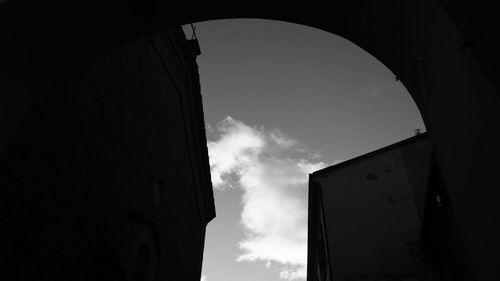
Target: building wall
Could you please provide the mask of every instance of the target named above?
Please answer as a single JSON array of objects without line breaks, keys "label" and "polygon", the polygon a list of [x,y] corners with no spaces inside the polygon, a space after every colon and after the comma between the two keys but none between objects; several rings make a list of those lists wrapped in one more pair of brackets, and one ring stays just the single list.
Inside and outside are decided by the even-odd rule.
[{"label": "building wall", "polygon": [[[495,159],[500,156],[500,135],[494,129],[500,124],[500,103],[498,88],[498,79],[488,80],[485,71],[496,69],[493,73],[489,71],[489,77],[498,77],[498,67],[497,52],[492,52],[487,56],[491,58],[488,68],[481,68],[457,26],[448,16],[445,9],[436,1],[400,1],[396,3],[378,3],[369,1],[365,11],[370,11],[366,20],[370,22],[369,51],[390,68],[406,87],[418,106],[435,149],[436,160],[441,170],[442,177],[455,211],[457,222],[463,234],[464,241],[479,280],[500,280],[500,258],[492,253],[500,251],[500,243],[498,239],[500,235],[500,211],[496,202],[500,195],[500,190],[494,187],[498,165]],[[467,1],[465,7],[476,6],[472,1]]]},{"label": "building wall", "polygon": [[446,281],[450,280],[459,281],[463,280],[472,281],[477,280],[475,271],[471,263],[469,253],[464,243],[462,232],[457,222],[456,214],[451,200],[444,185],[438,165],[433,156],[430,172],[426,197],[426,201],[421,233],[420,238],[420,249],[423,259],[430,269],[434,271],[441,281]]},{"label": "building wall", "polygon": [[321,186],[317,182],[310,180],[309,185],[308,200],[309,204],[308,215],[308,240],[307,281],[328,281],[332,280],[330,247],[328,241],[328,235],[326,227],[326,221]]},{"label": "building wall", "polygon": [[[420,221],[415,200],[415,190],[421,189],[421,185],[426,181],[429,164],[430,147],[428,138],[420,135],[412,140],[377,151],[314,173],[310,177],[310,181],[318,183],[321,190],[327,237],[331,259],[332,280],[350,280],[348,275],[369,274],[410,274],[418,275],[422,266],[417,250],[420,232]],[[310,201],[310,209],[314,207]]]},{"label": "building wall", "polygon": [[399,149],[395,151],[399,160],[404,166],[407,172],[408,182],[412,189],[412,194],[414,197],[414,203],[417,210],[420,222],[423,219],[426,200],[426,195],[429,179],[430,167],[430,163],[432,156],[433,148],[429,139],[426,140],[413,142],[412,145],[402,145]]},{"label": "building wall", "polygon": [[199,80],[193,50],[179,27],[138,39],[85,66],[66,80],[61,80],[52,98],[45,100],[20,126],[4,149],[0,158],[0,180],[3,192],[1,199],[3,223],[1,261],[2,279],[16,280],[121,280],[127,276],[135,280],[200,280],[205,227],[215,214],[209,171]]}]

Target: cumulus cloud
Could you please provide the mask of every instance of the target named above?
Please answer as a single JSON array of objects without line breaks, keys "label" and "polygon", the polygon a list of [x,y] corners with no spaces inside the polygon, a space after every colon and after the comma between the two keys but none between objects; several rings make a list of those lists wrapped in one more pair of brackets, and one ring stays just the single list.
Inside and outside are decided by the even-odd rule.
[{"label": "cumulus cloud", "polygon": [[212,180],[214,189],[219,190],[227,188],[239,188],[243,189],[241,220],[241,224],[245,231],[245,236],[239,244],[240,253],[236,261],[264,261],[267,268],[274,266],[280,270],[280,277],[287,280],[306,279],[307,245],[307,186],[309,173],[327,166],[323,161],[316,161],[320,158],[317,152],[311,152],[297,141],[290,138],[278,130],[267,130],[263,127],[250,126],[229,116],[217,125],[218,139],[208,142],[208,146]]}]

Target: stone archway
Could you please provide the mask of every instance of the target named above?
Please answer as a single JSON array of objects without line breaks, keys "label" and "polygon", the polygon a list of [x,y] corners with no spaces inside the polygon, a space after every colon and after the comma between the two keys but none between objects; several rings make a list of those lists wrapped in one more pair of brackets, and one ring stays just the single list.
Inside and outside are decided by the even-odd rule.
[{"label": "stone archway", "polygon": [[[83,7],[70,7],[62,1],[40,1],[25,7],[26,1],[14,0],[5,2],[0,10],[0,19],[3,37],[9,43],[1,45],[2,72],[7,73],[2,79],[2,111],[5,116],[0,125],[4,128],[0,145],[4,145],[11,133],[36,104],[48,98],[75,70],[114,49],[138,38],[177,25],[214,19],[252,17],[281,20],[312,26],[341,36],[353,42],[377,58],[395,73],[411,94],[421,113],[436,150],[436,158],[455,210],[478,280],[500,280],[500,273],[497,269],[498,259],[490,255],[500,250],[499,235],[500,212],[496,206],[500,191],[496,189],[497,159],[500,155],[500,135],[496,131],[500,121],[499,81],[493,79],[495,60],[489,62],[475,53],[464,36],[467,26],[445,1],[408,1],[336,3],[325,6],[302,7],[299,3],[288,7],[269,7],[265,1],[254,1],[246,5],[211,7],[210,11],[196,3],[177,3],[173,5],[164,1],[137,1],[125,4],[120,1],[112,1],[105,3],[87,1]],[[491,51],[491,58],[498,57]],[[464,15],[473,14],[465,10]]]}]

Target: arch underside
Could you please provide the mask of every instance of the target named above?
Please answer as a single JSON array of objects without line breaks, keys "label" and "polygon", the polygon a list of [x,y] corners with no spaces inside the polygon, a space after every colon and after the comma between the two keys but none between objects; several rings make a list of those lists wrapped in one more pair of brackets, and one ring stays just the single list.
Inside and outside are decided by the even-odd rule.
[{"label": "arch underside", "polygon": [[1,126],[8,129],[1,133],[0,146],[7,142],[9,134],[32,108],[50,98],[57,88],[84,66],[115,49],[137,39],[178,25],[209,20],[236,18],[256,18],[281,20],[315,27],[343,37],[353,42],[374,56],[390,69],[405,86],[418,106],[436,151],[436,159],[455,209],[478,280],[500,280],[500,273],[497,269],[499,259],[491,257],[491,253],[500,252],[499,236],[500,211],[497,203],[500,193],[496,188],[497,160],[500,156],[500,136],[496,132],[500,119],[499,82],[496,69],[498,64],[498,35],[493,23],[492,8],[467,1],[339,1],[306,6],[300,3],[271,7],[268,2],[260,1],[216,7],[192,2],[145,1],[109,1],[105,3],[98,1],[87,1],[81,6],[71,4],[67,1],[35,1],[27,5],[28,1],[12,0],[5,3],[0,9],[0,23],[3,43],[0,44],[2,112]]}]

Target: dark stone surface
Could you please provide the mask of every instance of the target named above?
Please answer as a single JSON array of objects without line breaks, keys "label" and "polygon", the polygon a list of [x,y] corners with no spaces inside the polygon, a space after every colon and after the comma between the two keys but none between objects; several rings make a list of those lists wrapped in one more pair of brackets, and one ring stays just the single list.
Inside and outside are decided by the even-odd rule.
[{"label": "dark stone surface", "polygon": [[[410,92],[422,115],[436,152],[436,159],[455,211],[458,226],[461,230],[478,280],[500,280],[499,257],[491,254],[500,252],[500,212],[497,202],[500,195],[500,189],[496,188],[500,137],[496,129],[500,122],[500,110],[498,68],[498,32],[493,2],[465,1],[339,1],[305,5],[301,2],[289,3],[285,6],[271,5],[265,1],[217,5],[210,2],[177,2],[174,9],[171,2],[162,0],[136,1],[84,1],[76,4],[71,1],[43,1],[11,0],[0,6],[0,145],[3,150],[22,121],[34,115],[35,108],[65,109],[72,111],[61,102],[70,80],[85,67],[114,50],[137,39],[177,25],[213,19],[234,18],[262,18],[288,21],[319,28],[346,38],[372,54],[388,67]],[[95,145],[120,151],[141,140],[141,136],[134,136],[125,144],[113,145],[112,133],[107,136],[106,122],[96,113],[94,122],[100,124],[101,130],[95,132],[82,124],[69,135],[56,130],[52,136],[32,136],[24,145],[30,148],[34,143],[49,150],[58,141],[79,137],[78,132],[87,130],[101,139]],[[28,150],[34,158],[49,157],[44,161],[24,161],[23,165],[61,167],[65,156],[56,159],[50,153],[34,149]],[[99,162],[100,153],[89,151],[81,144],[67,147],[71,155],[80,155],[89,161]],[[100,176],[92,168],[82,165],[76,174],[90,182]],[[43,178],[60,177],[41,173],[29,175],[33,185]],[[20,175],[12,172],[3,182],[27,181]],[[31,125],[32,132],[49,132],[40,125]],[[72,183],[76,180],[68,175],[60,178]],[[133,121],[130,126],[141,127],[140,121]],[[134,168],[122,164],[129,174]],[[134,160],[145,154],[134,152]],[[143,118],[133,109],[134,118]],[[140,86],[122,85],[126,89]],[[55,119],[63,119],[54,112]],[[173,142],[184,143],[183,138]],[[169,172],[177,173],[176,167]],[[25,211],[15,210],[20,215]],[[139,179],[129,181],[138,183]]]},{"label": "dark stone surface", "polygon": [[[182,279],[191,280],[199,279],[206,223],[214,216],[212,194],[208,169],[208,159],[203,153],[202,145],[206,145],[203,123],[202,112],[195,112],[201,108],[197,69],[193,67],[194,57],[187,56],[187,43],[181,36],[180,28],[139,39],[84,67],[63,83],[58,92],[42,102],[18,128],[1,155],[2,185],[2,213],[7,221],[2,240],[7,242],[8,248],[2,252],[3,275],[18,280],[114,280],[122,280],[127,275],[136,276],[135,280],[165,280],[165,274],[176,280]],[[159,183],[162,189],[153,191]]]}]

